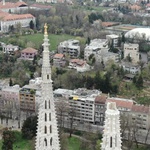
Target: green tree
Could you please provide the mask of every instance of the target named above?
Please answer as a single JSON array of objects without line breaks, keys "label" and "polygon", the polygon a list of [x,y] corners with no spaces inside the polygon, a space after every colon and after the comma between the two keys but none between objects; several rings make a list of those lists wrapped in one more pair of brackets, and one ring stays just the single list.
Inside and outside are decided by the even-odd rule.
[{"label": "green tree", "polygon": [[32,117],[28,117],[24,122],[21,130],[23,138],[30,139],[31,139],[36,135],[37,123],[37,116],[30,116]]},{"label": "green tree", "polygon": [[32,19],[29,24],[31,30],[32,29],[33,31],[34,27],[34,23]]},{"label": "green tree", "polygon": [[143,79],[141,75],[140,75],[137,80],[136,82],[136,86],[139,88],[143,87]]},{"label": "green tree", "polygon": [[2,146],[2,150],[13,150],[14,136],[13,132],[7,129],[6,128],[3,132],[2,139],[3,139]]},{"label": "green tree", "polygon": [[9,86],[12,86],[13,84],[11,77],[9,81]]}]

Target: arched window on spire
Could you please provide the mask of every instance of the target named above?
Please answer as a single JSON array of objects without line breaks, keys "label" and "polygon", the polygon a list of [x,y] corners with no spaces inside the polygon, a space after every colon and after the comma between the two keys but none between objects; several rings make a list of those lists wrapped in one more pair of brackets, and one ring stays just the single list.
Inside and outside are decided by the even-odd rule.
[{"label": "arched window on spire", "polygon": [[49,121],[51,121],[51,113],[49,113]]},{"label": "arched window on spire", "polygon": [[112,137],[110,137],[110,148],[112,148]]},{"label": "arched window on spire", "polygon": [[52,147],[52,136],[50,140],[50,144]]},{"label": "arched window on spire", "polygon": [[49,75],[47,75],[47,79],[49,79]]},{"label": "arched window on spire", "polygon": [[45,101],[45,109],[47,109],[47,101]]},{"label": "arched window on spire", "polygon": [[50,99],[49,102],[49,110],[50,108],[51,105],[50,104]]},{"label": "arched window on spire", "polygon": [[44,130],[45,135],[47,132],[47,127],[45,125]]},{"label": "arched window on spire", "polygon": [[47,114],[45,112],[45,121],[47,121]]},{"label": "arched window on spire", "polygon": [[44,145],[47,146],[47,139],[45,137],[44,141]]},{"label": "arched window on spire", "polygon": [[52,133],[52,126],[50,124],[50,133]]}]

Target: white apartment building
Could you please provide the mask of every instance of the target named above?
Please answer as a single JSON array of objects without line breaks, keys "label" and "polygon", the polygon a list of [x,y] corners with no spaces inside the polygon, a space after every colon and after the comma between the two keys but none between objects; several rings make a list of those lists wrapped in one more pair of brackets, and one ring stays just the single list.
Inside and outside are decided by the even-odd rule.
[{"label": "white apartment building", "polygon": [[110,34],[112,35],[106,35],[106,39],[107,39],[110,45],[113,45],[113,47],[118,47],[119,41],[119,36],[114,34]]},{"label": "white apartment building", "polygon": [[102,62],[102,60],[105,65],[109,60],[113,60],[115,63],[119,61],[119,55],[116,53],[109,52],[108,40],[106,39],[95,39],[90,41],[92,42],[88,45],[86,47],[84,50],[84,58],[85,60],[89,60],[89,56],[92,54],[94,54],[94,55],[96,62]]},{"label": "white apartment building", "polygon": [[0,25],[0,32],[8,32],[10,27],[10,26],[14,26],[14,28],[17,27],[18,24],[22,25],[20,26],[23,27],[29,27],[30,20],[31,22],[32,20],[34,24],[35,22],[35,17],[33,15],[29,14],[19,14],[21,15],[15,14],[11,14],[3,12],[0,12],[0,18],[1,16]]},{"label": "white apartment building", "polygon": [[107,53],[109,49],[108,46],[108,41],[105,39],[94,39],[92,40],[91,40],[90,44],[85,47],[84,52],[84,58],[85,60],[89,60],[89,56],[92,54],[94,54],[94,56],[99,56],[100,54],[105,52],[106,53]]},{"label": "white apartment building", "polygon": [[95,100],[96,96],[100,95],[101,93],[101,91],[95,90],[89,90],[82,88],[80,90],[80,88],[76,90],[74,90],[74,94],[70,96],[68,102],[69,100],[69,104],[70,108],[74,110],[75,112],[74,120],[82,122],[85,122],[94,123],[95,119]]},{"label": "white apartment building", "polygon": [[80,50],[79,41],[77,40],[69,40],[67,41],[61,42],[58,47],[58,53],[66,54],[70,56],[71,58],[75,58],[79,56],[80,54]]},{"label": "white apartment building", "polygon": [[19,46],[11,45],[13,44],[6,45],[5,43],[1,43],[3,51],[3,53],[12,54],[14,54],[15,51],[19,50]]},{"label": "white apartment building", "polygon": [[131,62],[121,62],[120,66],[122,66],[124,70],[125,71],[126,71],[132,74],[137,74],[141,71],[141,67],[139,65],[130,63]]},{"label": "white apartment building", "polygon": [[132,63],[133,63],[137,64],[135,63],[139,62],[140,58],[139,57],[139,44],[137,44],[125,43],[124,46],[124,58],[128,57],[129,55],[131,57]]}]

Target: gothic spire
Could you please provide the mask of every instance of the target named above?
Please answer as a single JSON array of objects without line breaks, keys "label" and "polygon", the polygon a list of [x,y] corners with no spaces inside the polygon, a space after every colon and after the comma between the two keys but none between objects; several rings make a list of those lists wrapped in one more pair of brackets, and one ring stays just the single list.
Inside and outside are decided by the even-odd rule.
[{"label": "gothic spire", "polygon": [[45,24],[44,27],[44,41],[43,45],[44,49],[43,54],[42,75],[42,83],[41,88],[42,94],[40,103],[39,107],[38,120],[37,130],[36,143],[36,150],[60,150],[59,138],[58,133],[57,121],[56,116],[55,105],[54,101],[52,83],[51,76],[51,72],[49,54],[49,42],[47,30],[47,24]]}]

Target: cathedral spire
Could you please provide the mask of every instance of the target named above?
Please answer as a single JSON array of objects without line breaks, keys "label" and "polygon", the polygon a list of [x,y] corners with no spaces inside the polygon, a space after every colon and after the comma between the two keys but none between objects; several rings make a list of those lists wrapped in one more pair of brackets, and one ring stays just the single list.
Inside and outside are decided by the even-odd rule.
[{"label": "cathedral spire", "polygon": [[121,149],[121,145],[120,128],[120,123],[119,116],[120,118],[120,113],[116,107],[116,103],[112,102],[108,102],[110,103],[107,103],[107,109],[105,113],[105,121],[103,137],[102,142],[102,150],[123,150]]},{"label": "cathedral spire", "polygon": [[47,24],[45,24],[44,27],[44,38],[43,49],[44,47],[43,54],[42,73],[42,81],[41,90],[42,92],[41,99],[39,107],[38,120],[37,128],[36,145],[36,150],[60,150],[59,138],[58,133],[57,121],[56,116],[55,106],[53,94],[53,90],[51,76],[50,60],[49,55],[49,46],[50,46],[48,37],[47,28]]}]

